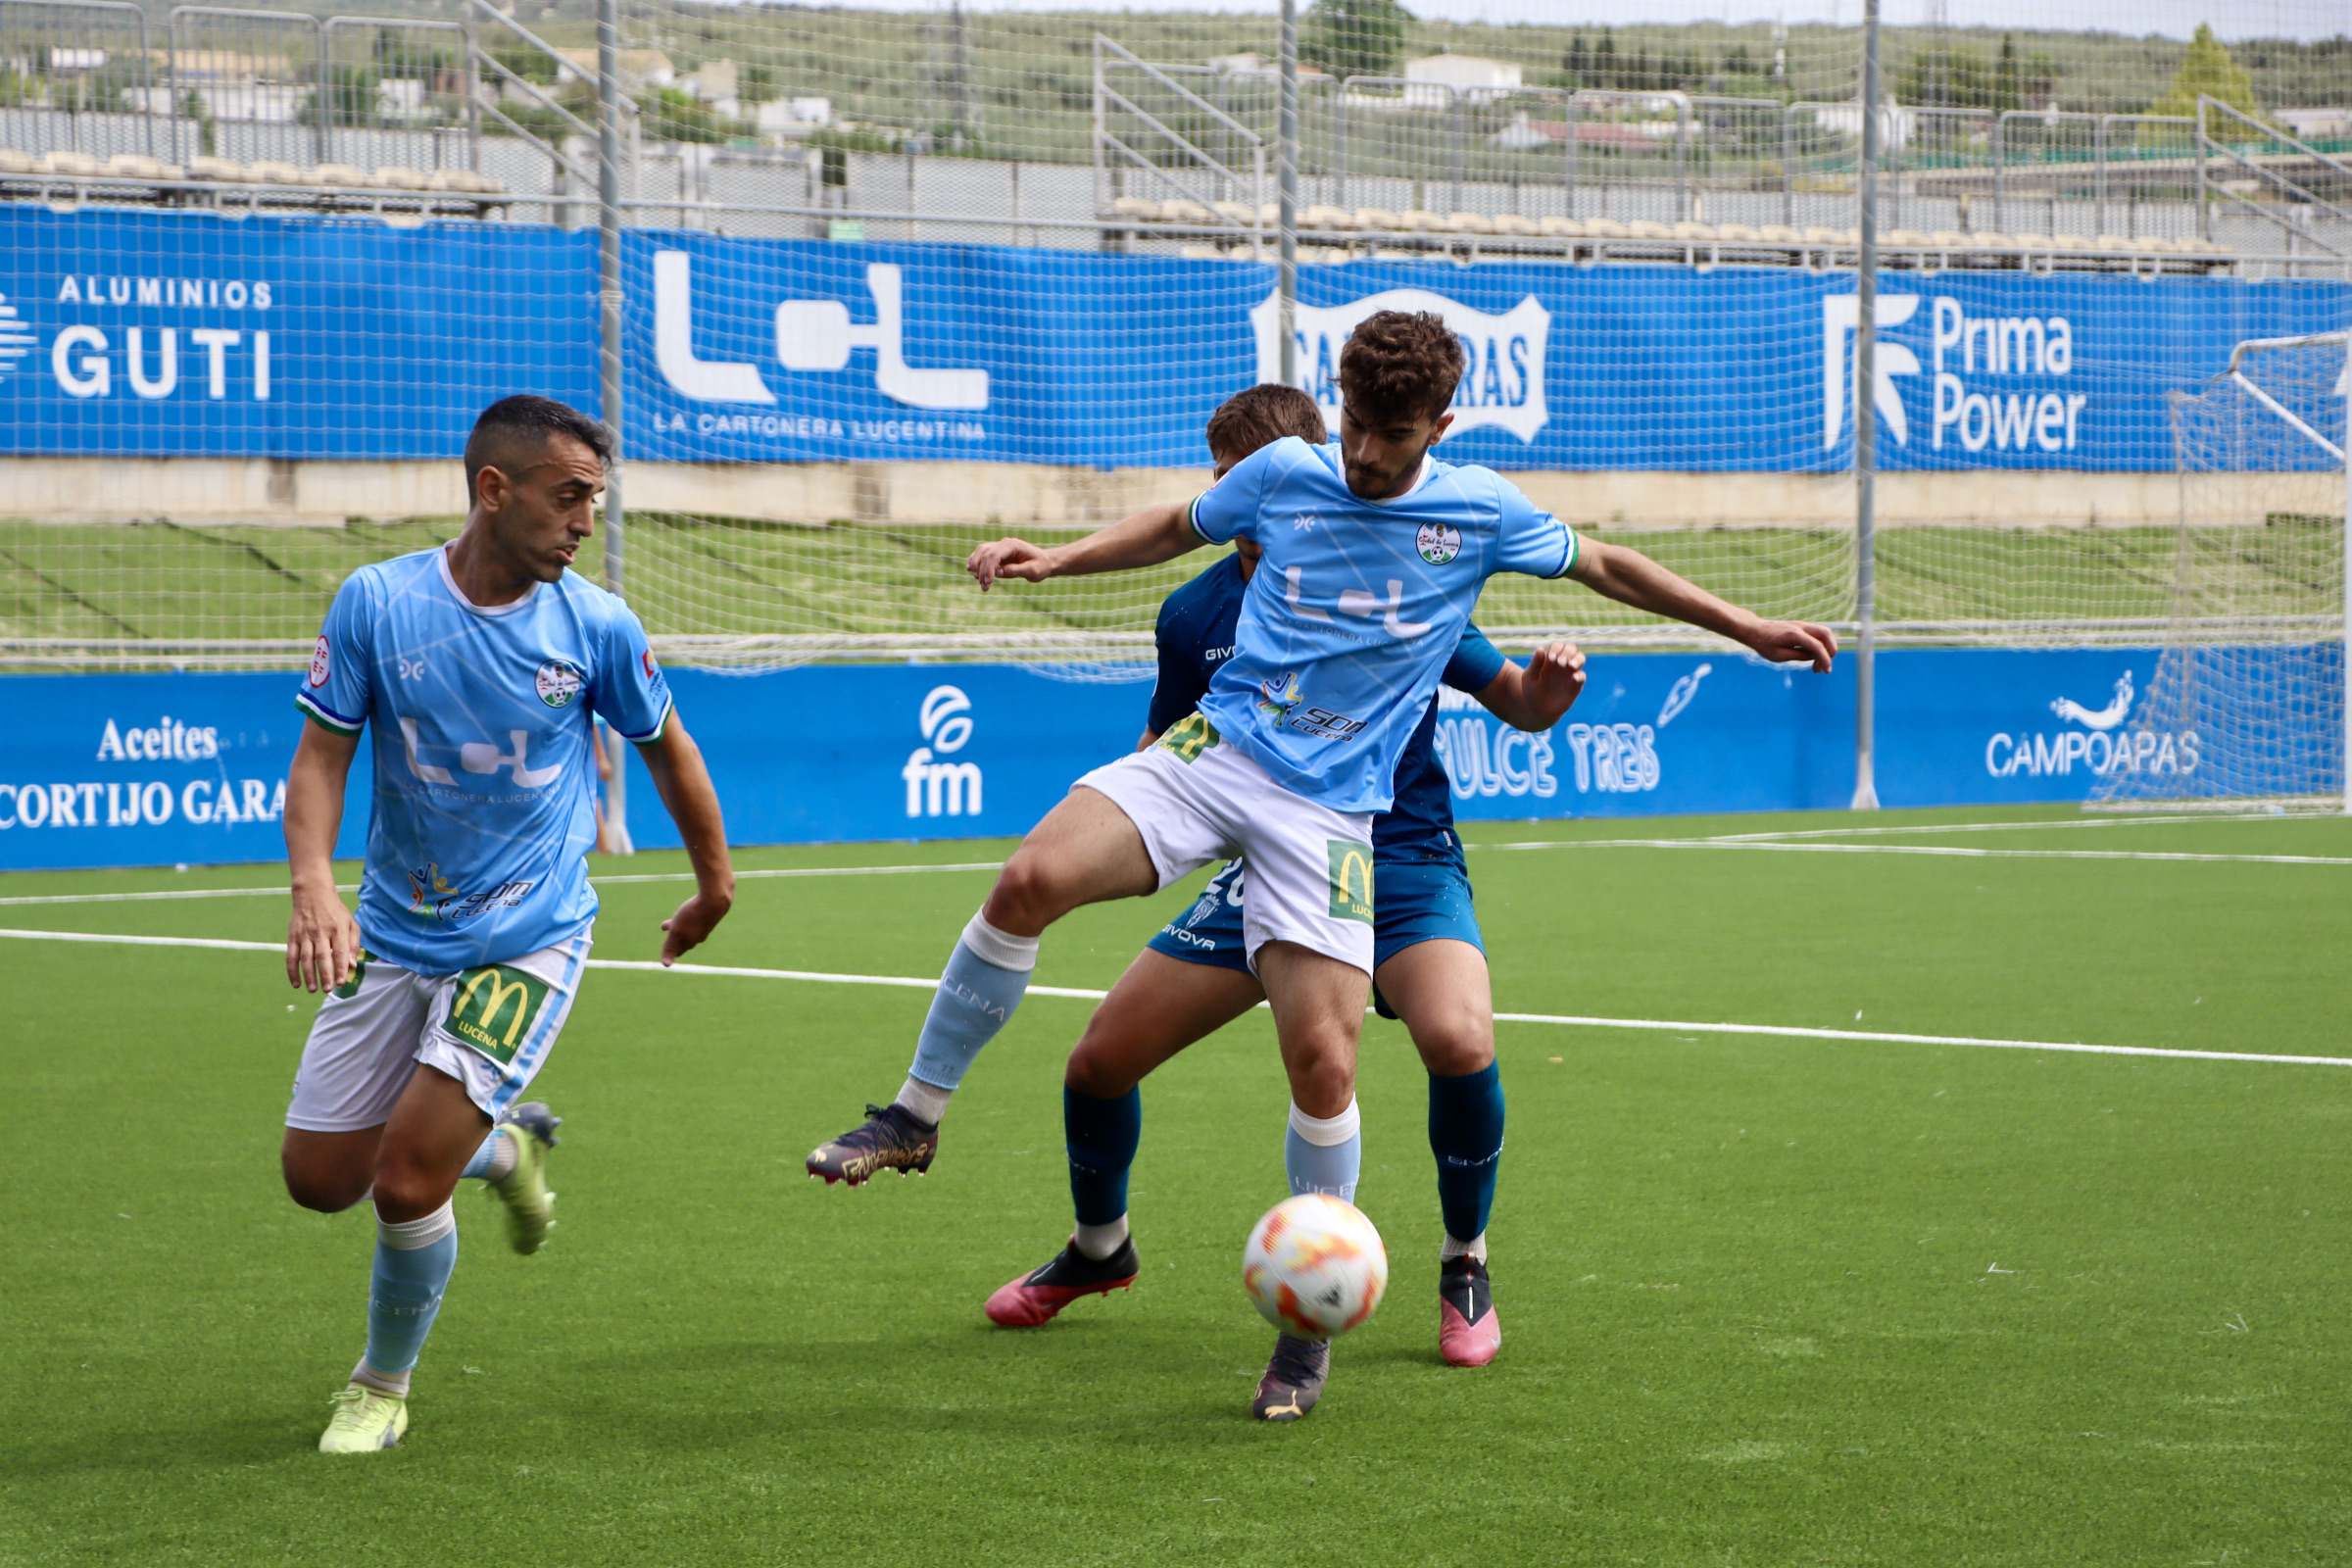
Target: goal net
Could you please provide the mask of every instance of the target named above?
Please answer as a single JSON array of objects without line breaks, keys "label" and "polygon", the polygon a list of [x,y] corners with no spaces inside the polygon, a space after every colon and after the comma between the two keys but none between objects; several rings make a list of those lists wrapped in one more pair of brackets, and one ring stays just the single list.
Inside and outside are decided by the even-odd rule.
[{"label": "goal net", "polygon": [[2180,513],[2173,560],[2172,608],[2160,662],[2144,700],[2119,736],[2090,805],[2112,808],[2290,805],[2330,807],[2346,800],[2345,618],[2347,333],[2333,333],[2238,344],[2228,370],[2196,390],[2172,395]]}]

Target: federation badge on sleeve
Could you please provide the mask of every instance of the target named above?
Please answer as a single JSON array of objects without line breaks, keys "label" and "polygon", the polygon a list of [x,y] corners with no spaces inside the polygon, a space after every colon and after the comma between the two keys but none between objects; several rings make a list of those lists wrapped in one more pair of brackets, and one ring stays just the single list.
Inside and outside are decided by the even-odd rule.
[{"label": "federation badge on sleeve", "polygon": [[330,644],[327,636],[322,632],[318,639],[310,665],[307,683],[313,688],[322,687],[330,679]]},{"label": "federation badge on sleeve", "polygon": [[1431,564],[1442,565],[1449,563],[1456,558],[1460,548],[1460,534],[1453,525],[1438,521],[1423,523],[1418,530],[1416,540],[1417,551],[1423,560]]},{"label": "federation badge on sleeve", "polygon": [[647,679],[652,680],[658,676],[658,668],[654,654],[649,646],[643,653],[641,659],[642,668]]},{"label": "federation badge on sleeve", "polygon": [[568,707],[576,698],[583,682],[578,671],[563,662],[551,660],[542,663],[536,672],[535,687],[539,699],[549,708],[559,710]]}]

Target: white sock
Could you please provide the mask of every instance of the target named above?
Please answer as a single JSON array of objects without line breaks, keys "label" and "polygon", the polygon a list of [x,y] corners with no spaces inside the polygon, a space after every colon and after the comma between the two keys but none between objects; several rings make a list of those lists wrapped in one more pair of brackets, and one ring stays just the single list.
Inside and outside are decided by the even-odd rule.
[{"label": "white sock", "polygon": [[925,1123],[936,1125],[941,1119],[954,1092],[950,1089],[938,1087],[908,1075],[895,1099],[894,1103],[909,1111]]},{"label": "white sock", "polygon": [[497,1140],[492,1153],[490,1167],[483,1178],[493,1183],[501,1182],[514,1171],[519,1161],[518,1138],[523,1135],[514,1129],[496,1128]]},{"label": "white sock", "polygon": [[395,1397],[407,1398],[410,1391],[411,1374],[407,1372],[389,1374],[376,1371],[363,1357],[350,1375],[350,1382]]},{"label": "white sock", "polygon": [[432,1245],[455,1232],[456,1226],[453,1197],[428,1214],[408,1222],[390,1222],[377,1215],[378,1240],[386,1247],[401,1250],[416,1250]]},{"label": "white sock", "polygon": [[1482,1232],[1477,1238],[1465,1243],[1447,1234],[1444,1238],[1441,1253],[1441,1262],[1447,1261],[1466,1255],[1483,1264],[1488,1258],[1486,1234]]},{"label": "white sock", "polygon": [[1091,1260],[1100,1261],[1108,1257],[1126,1242],[1130,1234],[1128,1215],[1123,1214],[1113,1221],[1102,1225],[1076,1224],[1074,1240],[1081,1253]]}]

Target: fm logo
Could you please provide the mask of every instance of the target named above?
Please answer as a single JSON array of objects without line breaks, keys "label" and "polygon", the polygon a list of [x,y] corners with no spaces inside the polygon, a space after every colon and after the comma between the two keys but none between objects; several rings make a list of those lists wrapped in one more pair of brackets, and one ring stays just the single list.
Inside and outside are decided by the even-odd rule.
[{"label": "fm logo", "polygon": [[970,741],[974,726],[969,697],[954,685],[939,685],[925,696],[918,712],[919,730],[927,745],[914,748],[901,771],[906,785],[906,815],[911,818],[981,813],[983,807],[983,773],[977,762],[936,760],[936,756],[957,752]]}]

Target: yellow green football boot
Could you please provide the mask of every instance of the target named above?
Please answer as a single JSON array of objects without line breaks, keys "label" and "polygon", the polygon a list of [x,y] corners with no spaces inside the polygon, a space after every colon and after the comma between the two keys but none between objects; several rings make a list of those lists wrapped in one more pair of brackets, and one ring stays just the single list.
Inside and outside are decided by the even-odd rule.
[{"label": "yellow green football boot", "polygon": [[545,1103],[534,1102],[516,1104],[498,1125],[513,1143],[517,1156],[514,1168],[503,1177],[489,1180],[485,1186],[506,1207],[510,1241],[514,1252],[527,1255],[539,1250],[553,1224],[551,1208],[557,1195],[546,1188],[546,1155],[559,1141],[555,1132],[562,1122]]},{"label": "yellow green football boot", "polygon": [[397,1446],[410,1424],[406,1398],[393,1396],[354,1382],[329,1399],[335,1411],[318,1446],[323,1453],[354,1453],[370,1452]]}]

